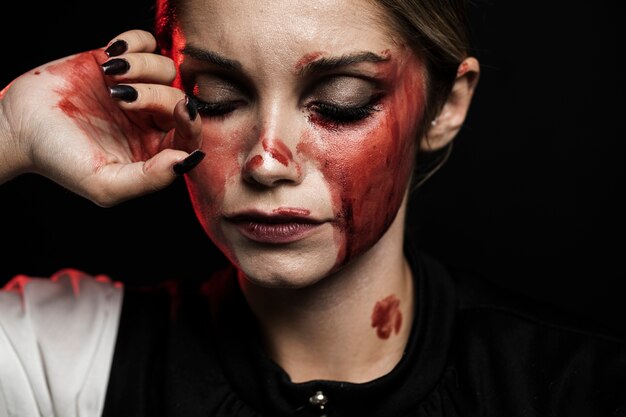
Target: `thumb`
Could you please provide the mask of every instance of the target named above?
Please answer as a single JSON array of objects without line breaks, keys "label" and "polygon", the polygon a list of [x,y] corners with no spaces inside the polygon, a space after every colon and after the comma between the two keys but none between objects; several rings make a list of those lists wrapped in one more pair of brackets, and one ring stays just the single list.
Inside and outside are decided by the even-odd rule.
[{"label": "thumb", "polygon": [[199,149],[190,153],[184,151],[167,148],[161,151],[148,160],[125,164],[114,164],[104,167],[92,180],[98,182],[98,186],[87,186],[87,190],[98,190],[89,192],[86,197],[102,207],[110,207],[127,200],[161,190],[172,184],[178,177],[189,171],[200,163],[205,156],[204,152]]}]

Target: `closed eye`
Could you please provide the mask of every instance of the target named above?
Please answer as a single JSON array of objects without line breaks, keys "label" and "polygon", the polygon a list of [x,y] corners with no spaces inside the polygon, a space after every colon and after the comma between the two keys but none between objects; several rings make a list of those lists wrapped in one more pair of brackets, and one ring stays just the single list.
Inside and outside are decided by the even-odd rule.
[{"label": "closed eye", "polygon": [[208,102],[200,100],[196,97],[195,98],[196,102],[199,113],[204,116],[211,117],[220,117],[225,116],[232,112],[246,103],[242,100],[232,101],[228,101]]},{"label": "closed eye", "polygon": [[315,116],[314,120],[329,123],[335,127],[357,123],[368,118],[375,112],[380,110],[378,104],[381,98],[381,95],[372,96],[366,104],[358,106],[344,106],[327,102],[313,102],[309,107]]}]

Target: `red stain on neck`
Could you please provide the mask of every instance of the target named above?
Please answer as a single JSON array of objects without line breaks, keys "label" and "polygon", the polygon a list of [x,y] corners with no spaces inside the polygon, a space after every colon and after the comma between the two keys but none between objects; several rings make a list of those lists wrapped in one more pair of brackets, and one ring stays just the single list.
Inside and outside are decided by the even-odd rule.
[{"label": "red stain on neck", "polygon": [[316,60],[321,57],[324,53],[325,52],[320,51],[317,51],[306,54],[299,59],[295,65],[294,68],[297,72],[301,71],[305,66]]},{"label": "red stain on neck", "polygon": [[400,300],[394,295],[390,295],[385,298],[377,302],[374,308],[371,318],[371,327],[376,328],[377,336],[381,339],[388,339],[392,333],[398,334],[402,324],[402,314],[399,308]]},{"label": "red stain on neck", "polygon": [[288,166],[293,157],[292,153],[286,145],[282,141],[278,139],[274,140],[270,143],[267,139],[264,139],[262,143],[263,145],[263,149],[273,157],[276,160],[285,166]]}]

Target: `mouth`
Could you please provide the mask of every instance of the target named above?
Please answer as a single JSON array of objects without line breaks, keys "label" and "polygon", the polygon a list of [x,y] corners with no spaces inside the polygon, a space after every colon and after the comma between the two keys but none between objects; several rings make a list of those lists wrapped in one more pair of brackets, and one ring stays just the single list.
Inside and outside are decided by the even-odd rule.
[{"label": "mouth", "polygon": [[309,211],[302,209],[276,209],[271,214],[255,211],[249,211],[237,213],[226,217],[226,221],[235,226],[240,233],[247,238],[255,242],[273,244],[285,244],[295,242],[303,239],[310,235],[323,224],[323,222],[312,218],[308,215]]}]

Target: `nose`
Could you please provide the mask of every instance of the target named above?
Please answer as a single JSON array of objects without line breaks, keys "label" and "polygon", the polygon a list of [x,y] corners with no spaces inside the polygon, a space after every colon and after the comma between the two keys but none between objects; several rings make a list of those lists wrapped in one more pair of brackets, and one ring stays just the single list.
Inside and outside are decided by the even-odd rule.
[{"label": "nose", "polygon": [[[281,139],[275,131],[265,129],[264,133],[259,134],[254,145],[248,154],[243,167],[243,177],[248,183],[269,187],[273,187],[283,184],[297,184],[301,182],[302,178],[302,170],[300,165],[294,158],[292,149]],[[289,143],[295,142],[290,140]]]}]

